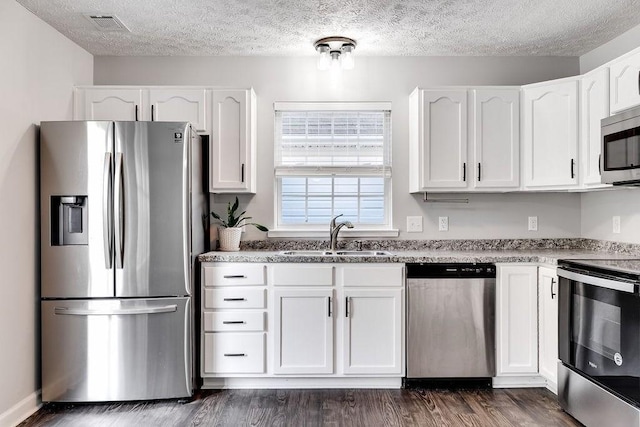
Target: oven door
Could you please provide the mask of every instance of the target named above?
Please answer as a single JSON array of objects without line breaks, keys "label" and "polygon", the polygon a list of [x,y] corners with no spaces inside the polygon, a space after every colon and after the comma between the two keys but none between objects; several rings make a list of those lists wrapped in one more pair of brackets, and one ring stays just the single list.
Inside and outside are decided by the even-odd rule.
[{"label": "oven door", "polygon": [[578,371],[613,392],[639,405],[640,401],[640,299],[632,284],[587,275],[559,269],[559,356],[562,362]]}]

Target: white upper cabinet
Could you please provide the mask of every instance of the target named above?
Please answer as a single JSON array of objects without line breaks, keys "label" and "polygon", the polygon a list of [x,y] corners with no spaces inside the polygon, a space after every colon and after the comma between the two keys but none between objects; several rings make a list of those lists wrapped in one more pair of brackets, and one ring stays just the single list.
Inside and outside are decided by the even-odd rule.
[{"label": "white upper cabinet", "polygon": [[410,164],[412,180],[411,187],[412,192],[423,191],[434,188],[467,188],[467,90],[424,90],[416,89],[411,96]]},{"label": "white upper cabinet", "polygon": [[640,51],[635,52],[610,63],[610,99],[611,113],[616,113],[626,109],[640,105]]},{"label": "white upper cabinet", "polygon": [[601,182],[601,119],[609,117],[609,71],[608,67],[602,67],[582,76],[581,83],[581,107],[580,114],[581,138],[580,151],[582,184],[589,187],[598,186],[606,187]]},{"label": "white upper cabinet", "polygon": [[474,164],[475,170],[473,182],[476,188],[511,188],[519,186],[520,136],[519,122],[520,112],[520,94],[518,89],[477,89],[472,91],[473,95],[473,106],[472,113],[473,121],[471,138],[474,155]]},{"label": "white upper cabinet", "polygon": [[205,88],[195,89],[173,88],[152,88],[144,87],[136,88],[100,87],[98,88],[77,88],[75,92],[75,106],[74,119],[79,120],[147,121],[186,121],[191,123],[198,132],[209,133],[210,125],[208,92]]},{"label": "white upper cabinet", "polygon": [[237,90],[212,90],[212,110],[213,114],[211,144],[210,189],[211,193],[256,193],[256,176],[254,172],[256,160],[256,96],[252,89],[246,90],[241,89]]},{"label": "white upper cabinet", "polygon": [[577,187],[578,181],[578,85],[579,81],[576,77],[526,86],[523,87],[523,101],[524,187],[531,189],[560,189]]},{"label": "white upper cabinet", "polygon": [[191,123],[198,132],[208,132],[210,129],[207,104],[207,91],[204,89],[153,89],[149,91],[150,117],[152,121],[186,121]]},{"label": "white upper cabinet", "polygon": [[129,121],[146,120],[142,118],[143,92],[141,89],[112,89],[76,89],[75,94],[75,99],[74,120],[100,120]]},{"label": "white upper cabinet", "polygon": [[439,90],[428,90],[416,89],[410,96],[410,172],[412,192],[437,190],[442,191],[495,191],[514,190],[519,187],[519,89],[506,88],[490,88]]}]

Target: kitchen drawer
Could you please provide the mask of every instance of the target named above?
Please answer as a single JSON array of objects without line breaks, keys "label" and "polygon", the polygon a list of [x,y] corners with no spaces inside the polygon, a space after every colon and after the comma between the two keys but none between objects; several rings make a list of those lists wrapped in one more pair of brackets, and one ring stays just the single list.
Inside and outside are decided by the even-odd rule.
[{"label": "kitchen drawer", "polygon": [[255,285],[265,285],[265,264],[235,263],[230,263],[228,264],[220,264],[210,265],[204,264],[203,269],[203,283],[205,287],[220,286]]},{"label": "kitchen drawer", "polygon": [[259,332],[257,333],[206,333],[204,337],[203,360],[204,363],[203,374],[230,374],[265,373],[265,338],[264,333]]},{"label": "kitchen drawer", "polygon": [[279,264],[270,266],[269,267],[270,282],[274,285],[279,286],[333,286],[334,267],[330,265],[316,264]]},{"label": "kitchen drawer", "polygon": [[229,331],[264,331],[264,325],[265,313],[262,311],[247,312],[235,311],[215,312],[204,312],[203,327],[204,331],[210,332]]},{"label": "kitchen drawer", "polygon": [[404,285],[404,264],[369,264],[365,265],[361,264],[359,265],[347,265],[337,267],[337,271],[338,283],[343,286],[366,287],[399,287]]},{"label": "kitchen drawer", "polygon": [[251,308],[265,308],[265,296],[266,292],[265,288],[217,288],[213,289],[204,289],[204,301],[203,308],[207,309],[238,308],[242,309]]}]

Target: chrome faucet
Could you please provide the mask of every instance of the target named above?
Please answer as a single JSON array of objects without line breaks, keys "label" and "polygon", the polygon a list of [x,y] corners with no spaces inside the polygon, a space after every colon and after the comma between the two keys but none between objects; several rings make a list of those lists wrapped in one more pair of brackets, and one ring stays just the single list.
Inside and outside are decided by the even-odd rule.
[{"label": "chrome faucet", "polygon": [[344,214],[340,214],[331,219],[330,226],[330,251],[334,251],[336,250],[338,234],[341,228],[345,226],[348,228],[354,228],[353,224],[348,221],[341,222],[336,224],[336,219]]}]

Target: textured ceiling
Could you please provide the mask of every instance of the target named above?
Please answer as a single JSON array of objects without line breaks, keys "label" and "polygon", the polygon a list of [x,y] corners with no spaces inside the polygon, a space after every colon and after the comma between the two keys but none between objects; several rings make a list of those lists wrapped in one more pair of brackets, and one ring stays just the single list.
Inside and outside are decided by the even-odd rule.
[{"label": "textured ceiling", "polygon": [[[334,35],[349,36],[359,42],[355,54],[366,56],[432,56],[436,55],[509,56],[543,55],[562,56],[577,56],[585,53],[640,23],[640,0],[327,0],[16,0],[28,9],[94,55],[211,56],[297,56],[314,54],[312,43],[318,38]],[[103,32],[98,30],[83,15],[83,14],[114,14],[130,29],[131,33]]]}]

